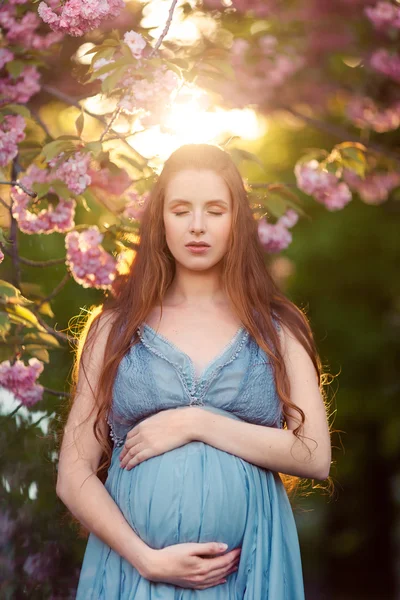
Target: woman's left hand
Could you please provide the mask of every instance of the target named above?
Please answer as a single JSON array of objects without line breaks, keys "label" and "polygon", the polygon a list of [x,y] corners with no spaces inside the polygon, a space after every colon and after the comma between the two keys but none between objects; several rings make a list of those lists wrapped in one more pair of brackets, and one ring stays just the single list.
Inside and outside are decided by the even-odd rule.
[{"label": "woman's left hand", "polygon": [[148,459],[179,447],[191,441],[191,425],[194,407],[181,407],[174,409],[170,409],[161,411],[147,418],[142,421],[128,432],[124,446],[120,454],[120,466],[129,470],[139,463]]}]

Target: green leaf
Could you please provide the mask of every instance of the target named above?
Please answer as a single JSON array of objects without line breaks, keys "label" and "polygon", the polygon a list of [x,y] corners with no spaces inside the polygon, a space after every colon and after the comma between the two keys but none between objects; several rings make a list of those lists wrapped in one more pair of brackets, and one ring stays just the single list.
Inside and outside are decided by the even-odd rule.
[{"label": "green leaf", "polygon": [[62,180],[59,179],[55,179],[50,182],[52,187],[60,198],[67,199],[74,195],[73,194]]},{"label": "green leaf", "polygon": [[79,195],[79,197],[82,201],[84,208],[87,212],[88,212],[92,211],[89,205],[90,204],[96,205],[97,201],[95,196],[92,191],[88,188],[84,191],[84,192]]},{"label": "green leaf", "polygon": [[4,244],[8,244],[12,243],[10,242],[6,239],[4,235],[3,230],[4,229],[0,228],[0,242]]},{"label": "green leaf", "polygon": [[85,149],[91,153],[95,158],[102,152],[102,142],[98,141],[94,141],[86,144]]},{"label": "green leaf", "polygon": [[14,305],[6,304],[5,309],[8,314],[11,321],[15,323],[22,324],[28,327],[35,327],[41,331],[46,331],[40,324],[37,319],[35,315],[27,308],[18,304]]},{"label": "green leaf", "polygon": [[111,75],[104,79],[101,84],[101,88],[104,93],[109,93],[114,90],[119,82],[122,78],[124,74],[128,67],[127,65],[123,67],[120,67],[114,71]]},{"label": "green leaf", "polygon": [[23,61],[19,60],[13,60],[7,63],[6,63],[5,67],[8,72],[12,77],[17,78],[21,73],[26,65],[27,64]]},{"label": "green leaf", "polygon": [[182,72],[180,68],[175,64],[171,61],[165,60],[164,62],[168,67],[169,69],[177,74],[179,78],[182,78]]},{"label": "green leaf", "polygon": [[92,82],[93,80],[97,79],[99,75],[106,74],[117,69],[121,67],[125,67],[132,66],[132,60],[125,57],[114,61],[99,68],[94,70],[93,71],[88,81],[88,82]]},{"label": "green leaf", "polygon": [[137,169],[141,172],[143,171],[145,165],[142,165],[134,159],[130,157],[123,154],[118,154],[118,158],[126,162],[132,166]]},{"label": "green leaf", "polygon": [[229,152],[233,159],[240,163],[244,160],[248,160],[256,163],[266,172],[266,167],[259,158],[259,157],[254,154],[242,149],[238,148],[233,148],[229,150]]},{"label": "green leaf", "polygon": [[80,137],[76,135],[69,134],[65,134],[58,137],[57,140],[80,140]]},{"label": "green leaf", "polygon": [[33,344],[29,344],[25,346],[25,351],[29,353],[32,356],[48,364],[50,362],[50,358],[49,353],[46,349],[39,345]]},{"label": "green leaf", "polygon": [[70,141],[66,140],[55,140],[43,146],[42,152],[47,162],[54,158],[62,152],[71,151],[75,151],[75,146]]},{"label": "green leaf", "polygon": [[108,60],[114,56],[116,49],[116,47],[103,47],[103,48],[94,54],[92,58],[91,65],[93,66],[94,63],[98,60],[104,58]]},{"label": "green leaf", "polygon": [[9,331],[11,326],[10,323],[7,313],[1,312],[0,313],[0,336],[4,341],[6,337],[6,336]]},{"label": "green leaf", "polygon": [[84,114],[82,110],[80,114],[78,117],[75,122],[75,126],[79,137],[81,137],[84,126]]},{"label": "green leaf", "polygon": [[41,344],[47,347],[54,348],[59,348],[60,344],[56,337],[46,332],[38,332],[34,332],[25,334],[23,340],[24,344],[30,343]]},{"label": "green leaf", "polygon": [[9,298],[22,296],[20,290],[15,287],[11,284],[6,281],[2,280],[0,280],[0,297],[4,297]]},{"label": "green leaf", "polygon": [[46,182],[44,183],[33,182],[31,188],[32,186],[32,191],[34,191],[37,195],[38,199],[39,199],[47,195],[51,186],[51,184]]},{"label": "green leaf", "polygon": [[26,118],[30,118],[31,116],[30,110],[25,106],[17,104],[7,104],[5,108],[10,111],[18,114]]}]

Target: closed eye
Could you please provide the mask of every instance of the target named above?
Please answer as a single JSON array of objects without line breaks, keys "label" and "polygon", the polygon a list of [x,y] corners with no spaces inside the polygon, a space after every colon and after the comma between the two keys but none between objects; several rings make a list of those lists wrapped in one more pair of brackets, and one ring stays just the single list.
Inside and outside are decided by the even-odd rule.
[{"label": "closed eye", "polygon": [[[224,214],[222,213],[216,212],[210,211],[209,210],[210,214],[221,216]],[[182,212],[173,213],[177,216],[181,216],[179,215],[187,214],[188,211],[184,211]]]}]

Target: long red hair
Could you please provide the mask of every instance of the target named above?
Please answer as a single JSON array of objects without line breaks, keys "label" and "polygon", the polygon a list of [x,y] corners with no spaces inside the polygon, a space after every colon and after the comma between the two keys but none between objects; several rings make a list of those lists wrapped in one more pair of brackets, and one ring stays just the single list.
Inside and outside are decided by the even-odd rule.
[{"label": "long red hair", "polygon": [[[74,399],[83,350],[90,351],[101,316],[108,313],[113,315],[102,371],[99,376],[98,388],[102,392],[95,396],[95,408],[97,415],[94,425],[94,433],[104,452],[96,474],[104,483],[112,452],[112,442],[99,425],[105,421],[112,401],[112,389],[119,363],[129,348],[137,342],[137,330],[155,305],[162,305],[164,296],[174,278],[175,270],[175,261],[167,245],[163,220],[163,207],[166,185],[172,176],[183,169],[209,169],[221,176],[229,188],[232,200],[232,225],[228,250],[223,259],[222,284],[233,305],[239,319],[272,361],[277,392],[283,403],[283,410],[286,415],[288,406],[299,413],[299,423],[293,433],[299,438],[305,421],[305,415],[302,409],[293,404],[290,399],[290,387],[279,345],[279,337],[272,321],[273,312],[280,323],[285,324],[304,347],[313,362],[323,398],[326,405],[321,364],[308,320],[304,313],[279,290],[265,263],[265,254],[258,237],[257,225],[242,178],[228,152],[214,145],[202,144],[190,144],[179,147],[166,161],[148,198],[140,225],[140,242],[128,273],[118,276],[114,283],[112,292],[102,305],[90,311],[78,340],[72,374],[70,407]],[[280,474],[290,497],[297,490],[299,482],[299,477]],[[266,343],[267,338],[272,341],[273,348]]]}]

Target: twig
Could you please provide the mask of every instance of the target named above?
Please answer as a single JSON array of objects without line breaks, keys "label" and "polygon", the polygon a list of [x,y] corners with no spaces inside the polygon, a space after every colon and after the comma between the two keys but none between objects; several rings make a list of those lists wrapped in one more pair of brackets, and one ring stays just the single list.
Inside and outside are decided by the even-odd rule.
[{"label": "twig", "polygon": [[161,44],[163,40],[167,34],[172,21],[173,13],[175,9],[177,2],[177,0],[173,0],[173,1],[169,10],[168,18],[165,26],[163,31],[150,54],[149,53],[148,58],[152,58],[157,51]]},{"label": "twig", "polygon": [[99,139],[100,142],[102,142],[106,134],[107,134],[115,120],[119,115],[121,111],[121,109],[119,106],[114,112],[109,122],[105,128]]},{"label": "twig", "polygon": [[[10,232],[9,239],[12,245],[11,248],[11,256],[13,267],[12,278],[12,282],[18,289],[20,286],[21,274],[19,258],[18,245],[18,231],[17,222],[13,215],[12,210],[12,204],[9,207],[10,220],[11,220],[10,228]],[[12,162],[12,179],[16,178],[15,177],[17,168],[16,163],[17,157]]]},{"label": "twig", "polygon": [[0,183],[1,184],[7,185],[16,186],[20,187],[26,194],[33,198],[34,198],[38,195],[36,193],[31,191],[27,188],[26,189],[25,185],[20,182],[15,180],[9,181],[5,181],[1,180]]},{"label": "twig", "polygon": [[43,386],[43,391],[52,395],[65,397],[69,398],[70,396],[71,395],[67,392],[59,391],[48,388]]},{"label": "twig", "polygon": [[[65,264],[65,258],[53,259],[42,261],[36,261],[25,258],[21,256],[18,256],[18,261],[23,264],[33,267],[44,267],[56,265],[61,264]],[[6,246],[0,242],[0,246],[1,245],[5,254],[12,256],[12,251],[8,250]]]},{"label": "twig", "polygon": [[29,109],[31,113],[34,117],[38,124],[39,124],[46,134],[47,137],[51,139],[54,139],[46,125],[43,121],[39,115],[35,110],[30,107],[29,108]]},{"label": "twig", "polygon": [[61,290],[68,282],[70,279],[71,275],[69,271],[68,270],[66,274],[64,277],[61,281],[53,290],[49,295],[42,299],[41,300],[36,307],[36,311],[37,310],[46,302],[50,300],[58,294]]},{"label": "twig", "polygon": [[[277,107],[286,110],[312,127],[318,130],[331,135],[334,137],[344,139],[350,141],[359,142],[360,140],[359,136],[352,134],[345,128],[339,125],[332,124],[325,121],[321,121],[313,117],[304,114],[292,107],[286,105]],[[391,151],[380,144],[372,143],[365,144],[364,144],[368,149],[385,156],[400,163],[400,154]]]},{"label": "twig", "polygon": [[[64,93],[57,90],[48,85],[44,84],[41,89],[48,92],[51,95],[66,103],[78,108],[90,116],[94,118],[103,124],[107,126],[107,120],[103,117],[92,112],[85,108],[80,104],[73,98]],[[133,147],[128,143],[124,136],[113,129],[109,130],[142,160],[147,164],[148,160],[143,156]]]}]

